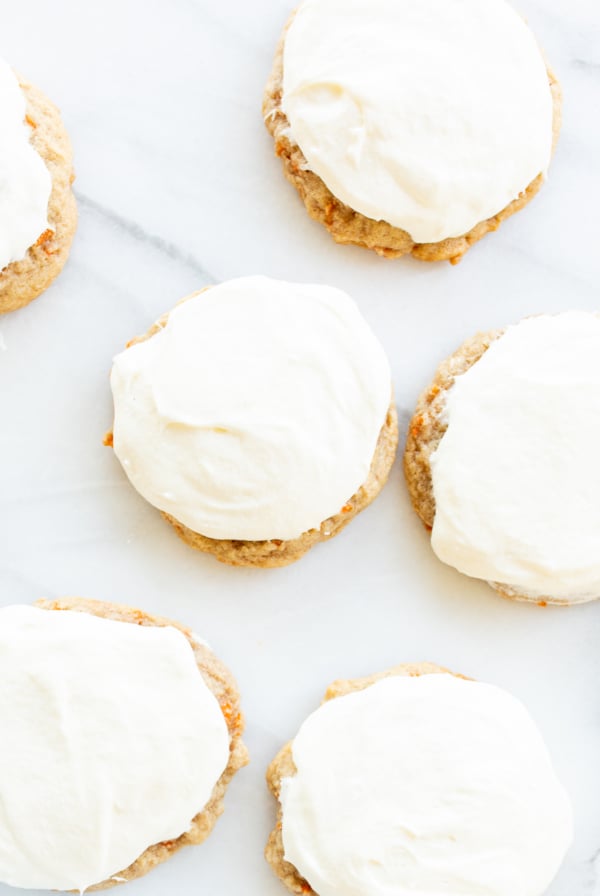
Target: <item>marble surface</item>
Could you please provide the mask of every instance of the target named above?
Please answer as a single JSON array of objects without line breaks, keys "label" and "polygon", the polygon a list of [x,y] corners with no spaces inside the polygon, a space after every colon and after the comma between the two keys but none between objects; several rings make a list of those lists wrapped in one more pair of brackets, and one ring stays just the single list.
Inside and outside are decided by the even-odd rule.
[{"label": "marble surface", "polygon": [[243,693],[252,763],[232,784],[223,817],[205,846],[188,849],[127,890],[130,896],[194,891],[271,896],[285,892],[261,856],[275,813],[263,782],[266,763],[316,704],[330,679],[367,674],[402,661],[427,659],[505,687],[523,699],[540,725],[575,804],[577,840],[548,896],[600,895],[600,651],[600,603],[569,609],[542,609],[509,603],[437,562],[410,507],[398,462],[381,497],[340,536],[284,571],[247,571],[228,568],[187,548],[130,487],[101,437],[112,421],[108,374],[112,355],[183,295],[208,283],[248,273],[329,283],[350,290],[390,354],[403,427],[438,361],[476,330],[500,326],[536,312],[600,306],[597,204],[600,199],[600,21],[597,0],[520,0],[565,88],[564,129],[548,183],[533,204],[472,250],[460,266],[424,265],[411,260],[385,261],[358,249],[338,247],[306,214],[294,191],[284,180],[259,114],[261,95],[277,37],[291,5],[289,0],[217,3],[206,0],[106,0],[101,4],[24,0],[1,9],[0,53],[60,104],[75,147],[80,223],[69,265],[48,293],[25,310],[0,318],[0,602],[4,604],[69,593],[124,602],[181,619],[207,638],[236,673]]}]

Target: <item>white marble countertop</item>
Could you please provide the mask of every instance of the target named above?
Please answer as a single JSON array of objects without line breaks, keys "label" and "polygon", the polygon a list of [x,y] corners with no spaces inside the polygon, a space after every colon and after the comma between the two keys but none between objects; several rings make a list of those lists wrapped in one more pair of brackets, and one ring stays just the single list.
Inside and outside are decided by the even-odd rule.
[{"label": "white marble countertop", "polygon": [[252,762],[232,783],[224,814],[206,845],[187,849],[127,890],[129,896],[192,892],[283,896],[284,890],[261,857],[275,808],[262,781],[267,762],[317,703],[330,679],[367,674],[402,661],[427,659],[505,687],[523,699],[540,725],[572,797],[576,811],[577,840],[549,894],[556,896],[600,895],[600,603],[564,610],[505,603],[483,584],[465,578],[438,563],[408,502],[399,462],[382,496],[341,535],[283,571],[247,571],[229,568],[186,547],[130,487],[101,437],[112,421],[108,374],[112,355],[181,297],[207,283],[249,273],[330,283],[351,291],[389,352],[403,425],[439,360],[475,331],[512,323],[526,314],[570,308],[598,308],[600,275],[598,204],[600,198],[600,17],[597,0],[520,0],[519,6],[529,18],[565,88],[564,129],[548,183],[533,204],[475,247],[458,267],[379,259],[363,250],[337,247],[320,226],[310,221],[293,189],[285,182],[260,116],[261,93],[291,0],[231,0],[227,5],[204,0],[110,0],[95,5],[71,0],[19,0],[1,13],[0,53],[60,105],[75,146],[80,223],[68,267],[47,294],[26,309],[0,319],[0,603],[29,602],[43,596],[74,594],[134,604],[185,621],[205,637],[236,673],[242,690]]}]

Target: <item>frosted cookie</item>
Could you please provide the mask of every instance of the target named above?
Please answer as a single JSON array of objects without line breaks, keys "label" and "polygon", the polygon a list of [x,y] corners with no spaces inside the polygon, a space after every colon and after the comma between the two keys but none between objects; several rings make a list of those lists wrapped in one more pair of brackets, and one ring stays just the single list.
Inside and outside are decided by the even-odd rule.
[{"label": "frosted cookie", "polygon": [[440,366],[429,389],[421,397],[409,428],[404,461],[406,477],[414,508],[431,533],[432,546],[439,559],[468,575],[488,581],[503,597],[567,605],[600,598],[600,476],[597,460],[600,449],[600,316],[585,312],[566,312],[558,315],[529,318],[502,331],[475,336]]},{"label": "frosted cookie", "polygon": [[292,893],[325,896],[407,896],[436,893],[448,896],[541,896],[554,877],[572,840],[572,814],[569,799],[555,774],[543,739],[523,705],[502,689],[456,677],[431,664],[411,664],[363,679],[336,682],[327,690],[324,703],[304,722],[295,738],[277,756],[266,773],[269,787],[280,804],[278,822],[267,844],[266,859]]},{"label": "frosted cookie", "polygon": [[247,762],[238,692],[231,674],[196,635],[175,623],[127,607],[76,598],[1,608],[0,612],[0,881],[20,888],[82,891],[103,888],[141,876],[185,845],[199,843],[208,836],[223,808],[224,791],[235,772]]},{"label": "frosted cookie", "polygon": [[0,60],[0,119],[2,131],[0,146],[0,313],[11,311],[27,304],[45,290],[59,274],[67,259],[76,227],[77,213],[71,185],[74,178],[71,146],[58,110],[39,89],[16,75],[4,61]]},{"label": "frosted cookie", "polygon": [[526,24],[504,0],[373,0],[304,0],[293,14],[282,36],[263,102],[264,118],[289,181],[296,187],[310,215],[325,226],[338,243],[361,245],[389,258],[409,254],[426,261],[449,260],[456,263],[473,244],[530,201],[543,183],[560,128],[562,91]]},{"label": "frosted cookie", "polygon": [[345,293],[327,286],[285,283],[262,277],[247,277],[221,284],[188,297],[114,360],[111,377],[115,409],[114,431],[107,437],[132,484],[145,499],[159,509],[186,543],[232,565],[280,567],[296,560],[315,544],[333,536],[374,499],[386,481],[397,447],[397,417],[392,398],[390,366],[383,350],[353,302]]}]

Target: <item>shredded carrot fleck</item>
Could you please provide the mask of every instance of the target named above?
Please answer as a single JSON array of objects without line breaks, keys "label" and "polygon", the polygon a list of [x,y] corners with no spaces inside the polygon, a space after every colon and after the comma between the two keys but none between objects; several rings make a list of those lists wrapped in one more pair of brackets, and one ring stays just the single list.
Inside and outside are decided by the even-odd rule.
[{"label": "shredded carrot fleck", "polygon": [[47,242],[47,241],[53,237],[54,233],[51,229],[46,229],[39,237],[37,241],[36,240],[36,245],[40,246]]},{"label": "shredded carrot fleck", "polygon": [[53,255],[58,253],[59,249],[49,249],[45,244],[55,236],[54,231],[50,229],[46,229],[40,236],[36,242],[36,246],[41,246],[46,255]]},{"label": "shredded carrot fleck", "polygon": [[241,728],[242,718],[241,712],[238,711],[235,715],[233,715],[234,709],[229,701],[221,704],[221,710],[229,728],[237,729]]},{"label": "shredded carrot fleck", "polygon": [[415,420],[412,426],[410,431],[412,436],[415,437],[417,436],[423,424],[423,416],[419,415]]},{"label": "shredded carrot fleck", "polygon": [[304,893],[308,893],[312,891],[312,889],[308,883],[304,881],[301,885],[302,892]]},{"label": "shredded carrot fleck", "polygon": [[345,514],[351,512],[353,508],[351,504],[346,504],[342,507],[341,512]]},{"label": "shredded carrot fleck", "polygon": [[539,600],[541,601],[538,601],[538,606],[542,607],[546,607],[547,605],[547,601],[543,600]]},{"label": "shredded carrot fleck", "polygon": [[28,124],[33,128],[37,128],[37,124],[27,113],[25,116],[25,120],[27,124]]},{"label": "shredded carrot fleck", "polygon": [[113,445],[113,434],[112,432],[108,432],[104,437],[103,442],[104,445],[108,447],[112,447]]}]

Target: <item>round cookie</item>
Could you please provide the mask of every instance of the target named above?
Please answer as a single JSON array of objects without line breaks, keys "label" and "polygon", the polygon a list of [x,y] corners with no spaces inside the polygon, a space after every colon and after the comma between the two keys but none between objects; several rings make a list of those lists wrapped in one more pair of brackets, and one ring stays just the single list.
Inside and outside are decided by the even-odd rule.
[{"label": "round cookie", "polygon": [[[267,539],[223,538],[210,537],[195,530],[164,509],[160,508],[163,516],[173,527],[182,540],[195,549],[212,554],[219,560],[231,565],[270,568],[285,566],[301,558],[311,547],[336,535],[360,512],[372,502],[384,486],[395,458],[398,441],[398,424],[396,408],[392,400],[383,415],[384,419],[376,441],[375,448],[367,475],[364,481],[354,493],[343,498],[339,511],[331,515],[315,526],[292,538],[279,537]],[[128,348],[148,341],[166,329],[170,314],[166,314],[157,321],[144,336],[135,338],[128,344]],[[201,290],[183,299],[177,307],[196,298],[207,290]],[[115,436],[110,431],[104,440],[107,445],[114,446]],[[262,280],[266,278],[246,278],[241,282]],[[230,425],[226,421],[218,429],[228,429]],[[124,465],[127,473],[129,465]]]},{"label": "round cookie", "polygon": [[[527,853],[511,834],[511,809],[502,819],[486,818],[483,809],[489,792],[499,791],[501,803],[492,804],[499,811],[503,801],[502,785],[492,784],[503,763],[491,758],[489,770],[474,769],[472,779],[464,770],[465,757],[452,729],[473,722],[479,712],[485,714],[486,696],[495,699],[504,716],[497,730],[504,742],[514,733],[510,718],[536,751],[545,769],[533,788],[539,798],[543,782],[553,789],[548,804],[550,821],[536,807],[528,821],[534,823],[536,814],[551,842],[537,835],[535,822],[529,832],[536,865],[547,865],[528,875],[529,884],[536,877],[539,888],[518,890],[519,896],[540,896],[559,866],[573,831],[569,801],[554,774],[541,738],[523,707],[506,693],[474,682],[431,663],[410,663],[361,679],[336,681],[327,689],[322,706],[306,720],[295,740],[284,746],[266,771],[268,788],[279,803],[277,822],[265,848],[265,857],[286,888],[300,896],[336,896],[348,893],[360,896],[388,893],[441,892],[440,881],[449,894],[472,892],[467,886],[474,881],[485,893],[517,895],[511,881],[497,868],[499,880],[494,880],[487,862],[490,855],[514,848],[522,864]],[[360,722],[353,739],[346,729],[347,716],[330,717],[321,730],[325,755],[315,756],[316,720],[329,702],[354,696],[393,678],[423,679],[433,675],[485,688],[487,693],[456,704],[464,712],[435,734],[436,719],[423,740],[423,728],[415,722],[423,699],[429,711],[436,705],[428,694],[412,695],[412,703],[405,703],[406,742],[411,750],[414,736],[426,759],[406,776],[421,775],[429,764],[435,797],[408,784],[406,804],[394,803],[392,830],[386,830],[391,818],[375,809],[375,817],[368,813],[385,797],[375,784],[377,797],[368,790],[372,783],[353,778],[353,751],[376,753],[377,733],[360,729],[360,725],[374,718],[365,702],[352,708]],[[320,888],[308,881],[291,861],[286,860],[286,841],[298,852],[298,835],[305,836],[303,853],[314,873],[325,881]],[[372,762],[378,765],[379,784],[386,791],[397,787],[393,770],[388,764],[393,752],[391,747]],[[488,842],[488,832],[466,847],[466,829],[481,830],[490,822],[498,824],[498,843]],[[459,771],[454,791],[440,774],[435,758],[443,757],[440,766]],[[510,745],[508,763],[524,764],[520,774],[533,759],[520,755]],[[339,825],[318,814],[331,800]],[[302,788],[290,794],[290,786],[298,774],[305,774]],[[300,771],[295,762],[294,745],[301,736]],[[285,827],[287,806],[294,812],[294,828]],[[380,708],[380,718],[393,698],[390,691]],[[451,690],[436,697],[455,703]],[[490,718],[480,731],[473,727],[475,738],[490,724]],[[509,866],[517,855],[503,854]],[[553,855],[549,861],[540,859],[548,849]],[[459,827],[463,812],[468,829]],[[347,799],[341,807],[338,800],[345,792]],[[320,758],[323,764],[319,773],[314,769]],[[320,851],[313,856],[308,843]],[[342,856],[335,850],[342,843]],[[476,802],[478,792],[484,803]]]},{"label": "round cookie", "polygon": [[[494,214],[478,222],[463,234],[430,241],[414,239],[406,229],[361,213],[337,197],[319,175],[314,172],[295,138],[288,118],[282,107],[284,82],[284,53],[287,34],[297,14],[296,9],[285,27],[276,52],[273,68],[266,86],[263,102],[263,114],[265,123],[274,140],[276,155],[281,158],[285,176],[297,190],[310,216],[326,228],[337,243],[355,245],[375,251],[378,255],[394,258],[409,254],[420,260],[431,261],[447,260],[454,264],[458,263],[471,246],[487,234],[498,229],[503,221],[526,206],[537,193],[544,182],[544,173],[538,173],[528,185],[524,185],[518,195]],[[547,74],[552,103],[552,146],[556,146],[561,126],[562,108],[562,92],[558,80],[549,66]],[[323,76],[323,82],[327,81],[331,74],[328,70]]]},{"label": "round cookie", "polygon": [[[577,492],[589,494],[594,481],[588,477],[585,487],[580,488],[572,476],[583,463],[575,459],[576,446],[595,436],[575,422],[575,404],[560,398],[561,390],[569,387],[569,379],[584,376],[590,371],[569,371],[569,362],[561,358],[561,350],[576,344],[571,360],[585,357],[587,340],[593,340],[591,355],[594,367],[595,344],[600,351],[600,321],[597,315],[583,312],[569,312],[558,315],[529,318],[512,327],[480,334],[468,340],[439,366],[431,384],[421,395],[409,426],[404,455],[404,471],[413,507],[428,531],[432,532],[437,517],[432,463],[453,419],[448,403],[450,398],[458,400],[452,391],[457,381],[466,387],[465,373],[472,376],[479,361],[493,362],[487,353],[491,346],[498,350],[510,344],[503,337],[530,341],[516,344],[514,359],[502,361],[505,377],[516,377],[513,400],[493,395],[490,384],[479,387],[483,396],[481,413],[477,413],[478,427],[483,437],[496,439],[500,460],[478,446],[475,460],[464,456],[457,462],[473,482],[478,482],[478,495],[484,495],[505,471],[513,468],[515,477],[525,463],[530,473],[544,465],[531,458],[532,451],[557,454],[557,474],[546,483],[546,491],[554,495],[562,479],[568,477],[573,500],[577,501]],[[441,559],[468,575],[483,579],[503,597],[545,606],[551,604],[566,606],[600,597],[596,587],[582,591],[579,577],[586,571],[584,554],[579,555],[561,571],[557,551],[544,561],[538,534],[544,520],[549,519],[565,545],[572,545],[594,536],[594,526],[586,524],[583,504],[576,508],[569,499],[568,522],[564,521],[567,506],[532,507],[532,499],[516,478],[513,493],[508,487],[503,490],[502,503],[511,508],[516,523],[538,514],[538,523],[530,526],[529,534],[517,533],[516,526],[504,527],[506,545],[493,553],[498,557],[511,557],[515,580],[498,580],[496,576],[476,574],[458,562],[454,563],[438,553]],[[536,405],[516,424],[510,415],[518,413],[517,400],[538,386],[549,396],[551,383],[558,403],[555,410],[547,413],[541,404]],[[531,555],[531,567],[547,580],[541,589],[520,583],[518,576],[523,575],[523,556]],[[465,522],[457,524],[457,559],[471,546]],[[494,517],[489,531],[499,538],[502,533]],[[489,459],[487,475],[474,467],[476,462],[487,463]],[[546,431],[546,446],[538,447],[539,431]],[[588,403],[584,412],[592,426],[594,415]],[[495,436],[488,435],[494,422],[503,429]],[[581,379],[573,394],[583,390],[585,379]],[[487,502],[495,507],[501,500],[497,497]],[[470,507],[469,514],[479,511],[465,498]],[[480,518],[476,528],[482,533],[484,528]],[[596,556],[596,549],[588,548],[586,553]],[[600,371],[591,374],[597,381]],[[480,544],[473,550],[483,553]]]},{"label": "round cookie", "polygon": [[26,305],[46,290],[61,271],[68,257],[77,224],[77,210],[72,188],[74,178],[71,144],[57,108],[37,87],[19,76],[18,81],[26,101],[26,121],[31,130],[30,142],[44,162],[50,174],[52,187],[48,205],[48,228],[29,249],[24,258],[10,263],[0,271],[0,313],[12,311]]},{"label": "round cookie", "polygon": [[68,611],[86,614],[115,622],[136,626],[175,629],[185,636],[193,651],[195,662],[205,684],[218,703],[224,718],[229,739],[229,756],[227,764],[215,785],[208,801],[198,812],[192,820],[189,829],[178,838],[151,845],[128,867],[114,874],[109,878],[85,889],[91,891],[103,889],[141,877],[157,865],[168,859],[183,846],[201,843],[208,837],[223,809],[223,801],[226,789],[235,773],[248,762],[248,754],[242,739],[244,722],[240,709],[239,691],[230,672],[203,642],[191,631],[178,623],[125,606],[80,598],[64,598],[56,600],[40,600],[33,606],[48,612]]}]

